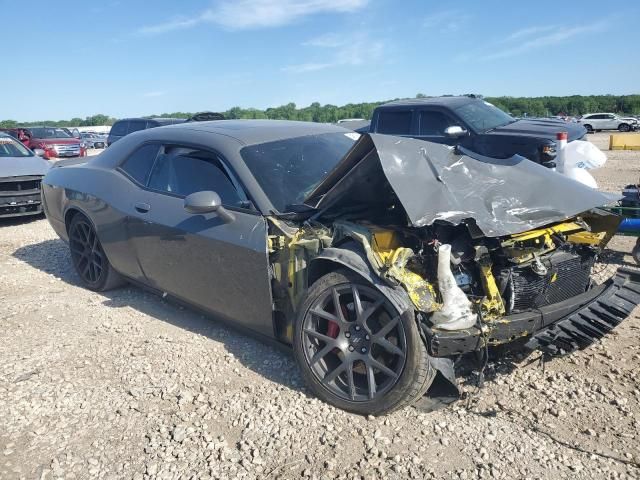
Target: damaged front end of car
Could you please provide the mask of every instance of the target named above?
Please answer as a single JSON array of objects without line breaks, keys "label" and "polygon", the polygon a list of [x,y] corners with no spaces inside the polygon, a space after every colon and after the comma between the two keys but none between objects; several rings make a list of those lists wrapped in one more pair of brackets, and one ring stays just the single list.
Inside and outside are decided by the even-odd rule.
[{"label": "damaged front end of car", "polygon": [[[623,269],[600,286],[593,283],[591,273],[598,256],[617,229],[620,218],[598,208],[614,199],[518,157],[498,160],[421,141],[376,135],[364,135],[331,173],[305,200],[311,211],[292,220],[270,216],[269,246],[276,336],[283,342],[292,343],[294,322],[309,286],[326,273],[339,268],[351,270],[385,295],[400,313],[410,312],[418,326],[435,370],[455,385],[452,359],[466,353],[482,351],[488,347],[521,340],[529,347],[555,354],[583,348],[609,331],[627,317],[640,301],[640,275]],[[324,334],[335,338],[337,331],[330,324]]]}]

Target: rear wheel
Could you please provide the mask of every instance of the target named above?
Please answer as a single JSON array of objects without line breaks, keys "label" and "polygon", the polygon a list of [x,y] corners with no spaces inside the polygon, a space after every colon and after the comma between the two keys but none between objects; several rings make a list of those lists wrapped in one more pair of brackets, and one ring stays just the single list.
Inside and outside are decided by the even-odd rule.
[{"label": "rear wheel", "polygon": [[425,346],[420,337],[414,315],[401,315],[385,295],[360,277],[346,270],[341,270],[323,276],[311,286],[297,320],[294,338],[294,351],[306,382],[319,398],[342,409],[362,414],[382,414],[407,406],[422,396],[430,385],[435,374],[430,364]]},{"label": "rear wheel", "polygon": [[116,287],[124,283],[123,278],[113,269],[106,256],[93,226],[87,217],[79,213],[72,218],[69,228],[69,244],[73,265],[83,284],[88,288],[95,291],[105,291]]},{"label": "rear wheel", "polygon": [[630,127],[628,124],[624,123],[623,123],[619,125],[618,130],[621,132],[628,132],[630,131]]}]

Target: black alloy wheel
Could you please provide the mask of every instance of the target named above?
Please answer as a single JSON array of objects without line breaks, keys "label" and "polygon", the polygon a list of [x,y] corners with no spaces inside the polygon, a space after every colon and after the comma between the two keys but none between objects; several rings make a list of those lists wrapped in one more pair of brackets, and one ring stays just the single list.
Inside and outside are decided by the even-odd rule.
[{"label": "black alloy wheel", "polygon": [[73,228],[70,232],[69,244],[74,265],[78,273],[83,281],[88,284],[96,284],[100,279],[104,272],[104,253],[92,225],[84,218],[73,223]]},{"label": "black alloy wheel", "polygon": [[396,383],[403,369],[406,356],[406,336],[399,315],[385,297],[372,287],[354,284],[347,284],[330,288],[311,305],[304,320],[303,340],[306,359],[313,373],[322,384],[335,395],[350,401],[373,400],[376,396],[385,394]]},{"label": "black alloy wheel", "polygon": [[73,264],[84,285],[91,290],[104,291],[115,287],[123,283],[123,279],[113,268],[109,262],[93,226],[89,219],[78,212],[72,219],[68,230],[70,251]]},{"label": "black alloy wheel", "polygon": [[628,132],[630,131],[630,127],[628,124],[624,123],[622,124],[620,124],[618,130],[621,132]]},{"label": "black alloy wheel", "polygon": [[295,356],[307,384],[319,398],[335,406],[355,413],[379,415],[410,405],[424,394],[433,380],[435,373],[420,335],[414,311],[410,309],[400,314],[396,306],[384,293],[362,277],[348,270],[337,270],[322,276],[311,285],[296,319],[293,343]]}]

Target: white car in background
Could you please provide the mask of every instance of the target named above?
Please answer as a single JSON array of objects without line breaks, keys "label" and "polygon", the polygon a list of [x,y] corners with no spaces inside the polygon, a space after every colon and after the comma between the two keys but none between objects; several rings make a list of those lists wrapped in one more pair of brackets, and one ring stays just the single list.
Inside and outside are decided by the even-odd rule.
[{"label": "white car in background", "polygon": [[589,133],[602,130],[617,130],[623,132],[633,131],[640,127],[638,120],[632,117],[621,117],[612,113],[593,113],[585,115],[577,121],[587,129]]}]

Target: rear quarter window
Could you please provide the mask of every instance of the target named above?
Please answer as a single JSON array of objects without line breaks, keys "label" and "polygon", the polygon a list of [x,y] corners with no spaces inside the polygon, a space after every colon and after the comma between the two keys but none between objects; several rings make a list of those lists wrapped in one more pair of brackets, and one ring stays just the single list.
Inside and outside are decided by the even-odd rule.
[{"label": "rear quarter window", "polygon": [[160,145],[156,144],[147,144],[139,148],[132,154],[120,165],[120,169],[123,171],[140,184],[144,186],[147,184],[151,170],[159,151]]},{"label": "rear quarter window", "polygon": [[409,135],[411,132],[411,127],[412,111],[383,111],[379,113],[376,132],[384,134]]}]

